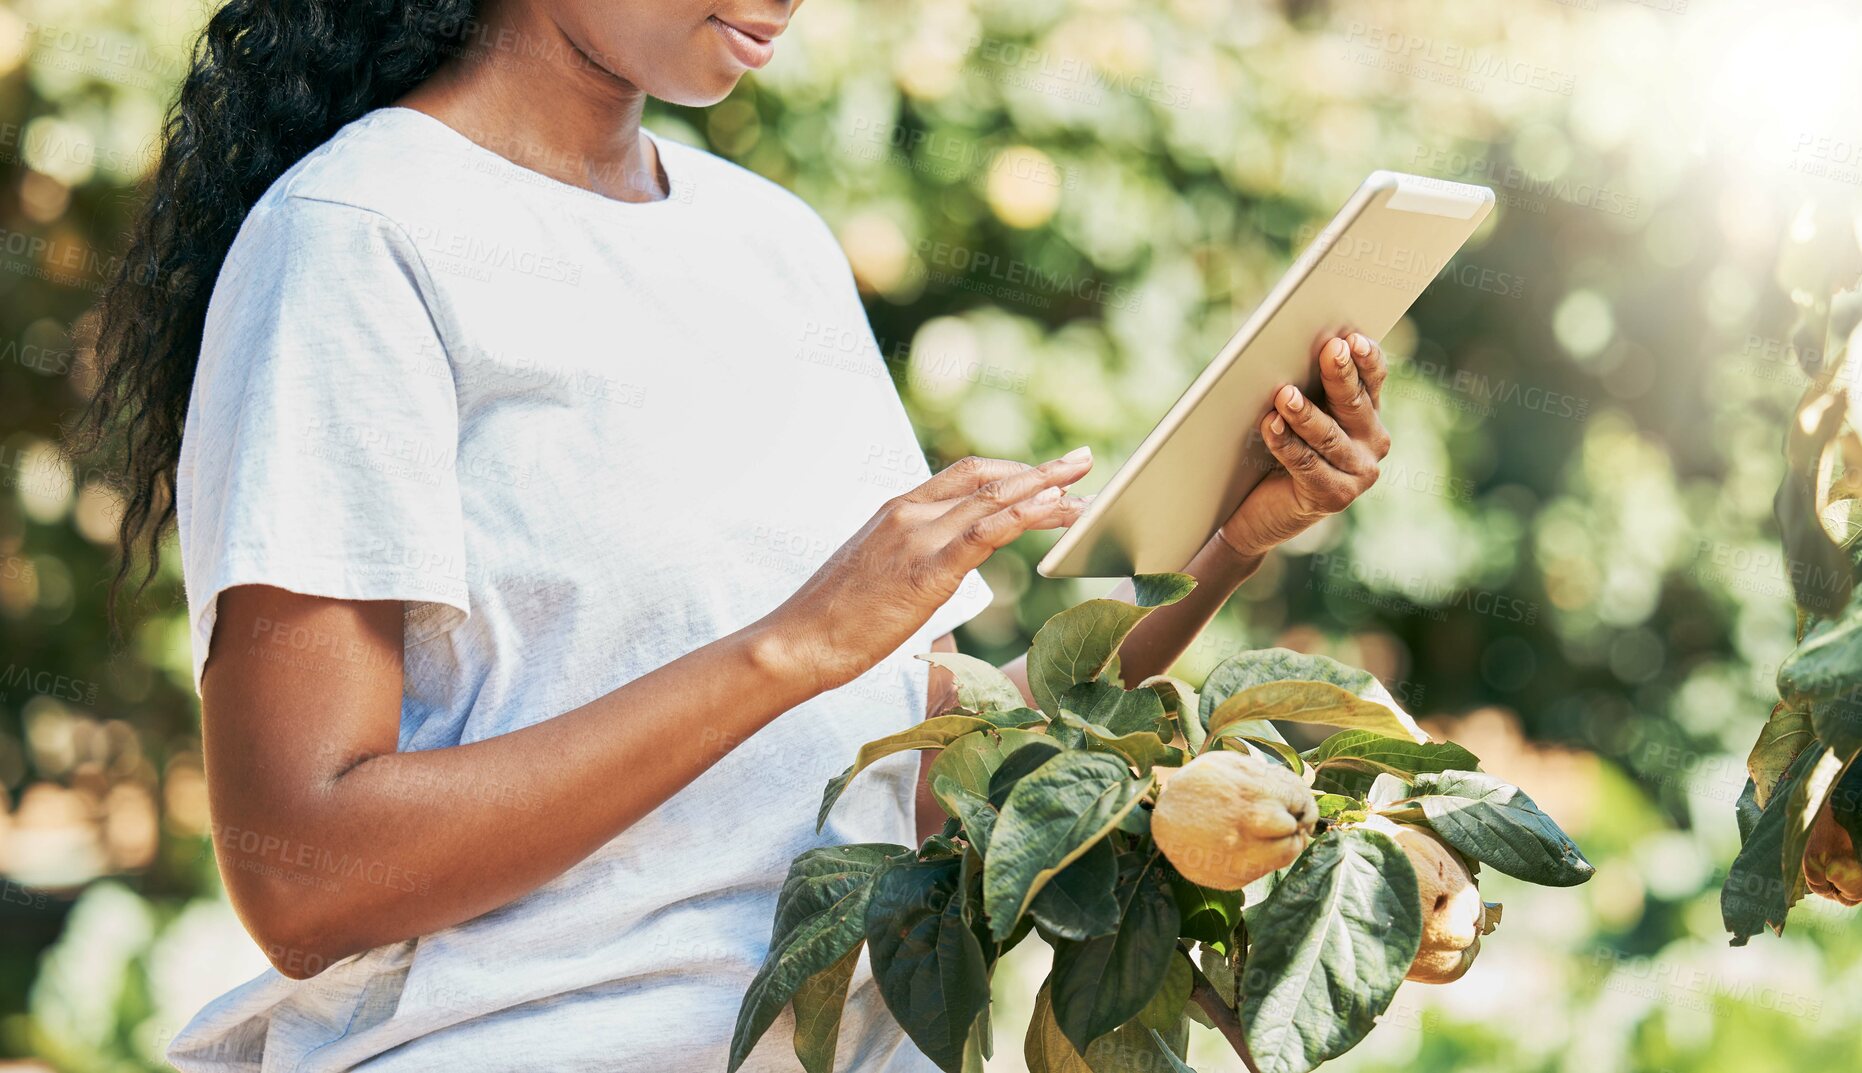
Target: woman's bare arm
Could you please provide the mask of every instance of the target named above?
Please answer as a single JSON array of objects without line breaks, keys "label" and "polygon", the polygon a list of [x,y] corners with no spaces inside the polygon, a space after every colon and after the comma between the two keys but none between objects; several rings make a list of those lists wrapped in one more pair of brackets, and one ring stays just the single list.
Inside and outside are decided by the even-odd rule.
[{"label": "woman's bare arm", "polygon": [[486,741],[429,751],[396,752],[402,693],[402,604],[342,601],[247,585],[224,592],[203,685],[204,747],[220,867],[241,918],[280,972],[302,978],[355,951],[451,926],[513,900],[582,859],[682,788],[750,734],[812,693],[798,667],[786,666],[778,641],[760,627],[724,638],[574,711]]},{"label": "woman's bare arm", "polygon": [[765,619],[669,663],[580,708],[484,741],[430,750],[397,753],[403,687],[402,604],[316,598],[265,586],[240,586],[222,593],[203,681],[203,734],[215,847],[234,907],[279,971],[301,979],[352,953],[451,926],[509,902],[553,878],[652,811],[760,728],[807,698],[851,680],[904,643],[990,553],[1029,528],[1067,524],[1081,506],[1059,492],[1091,464],[1077,458],[1037,466],[968,459],[888,504],[790,599]]},{"label": "woman's bare arm", "polygon": [[[1120,647],[1121,676],[1129,687],[1152,675],[1165,673],[1199,635],[1237,588],[1258,569],[1262,555],[1243,556],[1217,537],[1211,540],[1184,571],[1198,580],[1195,589],[1181,601],[1155,610],[1145,618]],[[1030,708],[1036,705],[1027,680],[1025,654],[1001,668],[1017,686]],[[1127,602],[1134,600],[1133,584],[1128,580],[1119,583],[1107,597]]]},{"label": "woman's bare arm", "polygon": [[[1267,552],[1324,518],[1341,511],[1376,483],[1379,463],[1391,447],[1377,408],[1388,365],[1378,343],[1359,333],[1321,341],[1315,356],[1325,397],[1323,403],[1286,384],[1275,396],[1273,410],[1263,417],[1258,430],[1278,467],[1259,483],[1184,570],[1198,580],[1197,588],[1185,599],[1150,613],[1119,649],[1122,677],[1128,685],[1167,671],[1188,648],[1236,589],[1257,570]],[[1024,656],[1003,668],[1021,689],[1030,706],[1034,703],[1027,682]],[[1135,594],[1130,581],[1121,583],[1109,596],[1130,602]]]}]

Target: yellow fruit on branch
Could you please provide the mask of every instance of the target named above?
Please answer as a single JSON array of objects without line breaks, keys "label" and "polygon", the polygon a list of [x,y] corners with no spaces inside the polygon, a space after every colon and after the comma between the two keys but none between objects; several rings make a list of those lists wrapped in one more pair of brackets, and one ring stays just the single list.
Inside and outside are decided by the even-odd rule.
[{"label": "yellow fruit on branch", "polygon": [[1220,749],[1197,757],[1169,777],[1159,793],[1150,828],[1156,844],[1177,871],[1189,881],[1214,890],[1233,891],[1293,862],[1311,840],[1318,813],[1310,788],[1290,771],[1261,758]]},{"label": "yellow fruit on branch", "polygon": [[1374,817],[1364,825],[1390,835],[1404,849],[1415,872],[1423,921],[1420,949],[1405,979],[1425,983],[1447,983],[1459,979],[1471,967],[1479,951],[1481,935],[1490,933],[1499,920],[1501,906],[1482,902],[1472,870],[1463,857],[1425,828]]},{"label": "yellow fruit on branch", "polygon": [[1810,891],[1846,906],[1854,906],[1862,902],[1862,861],[1858,860],[1856,848],[1848,832],[1836,821],[1831,806],[1826,803],[1813,823],[1806,849],[1803,866],[1807,886]]}]

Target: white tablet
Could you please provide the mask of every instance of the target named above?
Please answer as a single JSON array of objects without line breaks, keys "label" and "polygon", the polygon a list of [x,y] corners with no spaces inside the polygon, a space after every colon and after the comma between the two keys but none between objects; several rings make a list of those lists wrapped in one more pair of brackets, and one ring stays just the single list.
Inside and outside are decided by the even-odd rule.
[{"label": "white tablet", "polygon": [[1379,340],[1397,323],[1491,211],[1495,195],[1488,188],[1380,170],[1366,180],[1209,365],[1201,373],[1037,567],[1047,577],[1113,577],[1183,569],[1274,464],[1257,429],[1279,388],[1289,382],[1317,390],[1316,348],[1325,340],[1352,330]]}]

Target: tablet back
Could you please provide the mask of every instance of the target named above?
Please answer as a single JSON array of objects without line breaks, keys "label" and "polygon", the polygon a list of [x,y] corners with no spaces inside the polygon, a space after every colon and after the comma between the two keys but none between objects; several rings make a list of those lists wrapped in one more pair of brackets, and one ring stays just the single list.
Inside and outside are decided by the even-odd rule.
[{"label": "tablet back", "polygon": [[1317,236],[1248,320],[1176,403],[1037,568],[1047,577],[1112,577],[1183,569],[1274,464],[1258,432],[1276,390],[1288,382],[1317,389],[1315,350],[1324,339],[1352,330],[1380,340],[1400,319],[1493,208],[1491,189],[1380,170],[1367,179],[1333,221]]}]

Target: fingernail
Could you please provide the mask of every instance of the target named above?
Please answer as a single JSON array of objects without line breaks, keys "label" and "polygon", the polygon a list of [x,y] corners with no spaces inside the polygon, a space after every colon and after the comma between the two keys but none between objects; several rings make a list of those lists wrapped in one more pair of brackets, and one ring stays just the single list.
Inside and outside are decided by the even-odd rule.
[{"label": "fingernail", "polygon": [[1367,356],[1370,349],[1369,339],[1361,334],[1354,334],[1351,338],[1351,350],[1359,357]]},{"label": "fingernail", "polygon": [[1032,502],[1044,504],[1051,502],[1060,498],[1062,494],[1060,487],[1048,487],[1035,494],[1032,498]]},{"label": "fingernail", "polygon": [[1333,349],[1333,362],[1336,367],[1342,369],[1346,367],[1350,364],[1350,354],[1346,346],[1341,345]]},{"label": "fingernail", "polygon": [[1286,406],[1290,409],[1296,411],[1302,409],[1304,405],[1304,401],[1302,396],[1298,389],[1290,385],[1287,388]]},{"label": "fingernail", "polygon": [[1348,353],[1348,345],[1343,338],[1335,338],[1326,344],[1325,352],[1333,357],[1334,361],[1342,363]]},{"label": "fingernail", "polygon": [[1066,463],[1078,463],[1090,460],[1093,456],[1089,446],[1080,446],[1062,456],[1060,460]]},{"label": "fingernail", "polygon": [[1272,431],[1277,435],[1284,434],[1286,427],[1284,419],[1277,415],[1272,418],[1271,425]]}]

